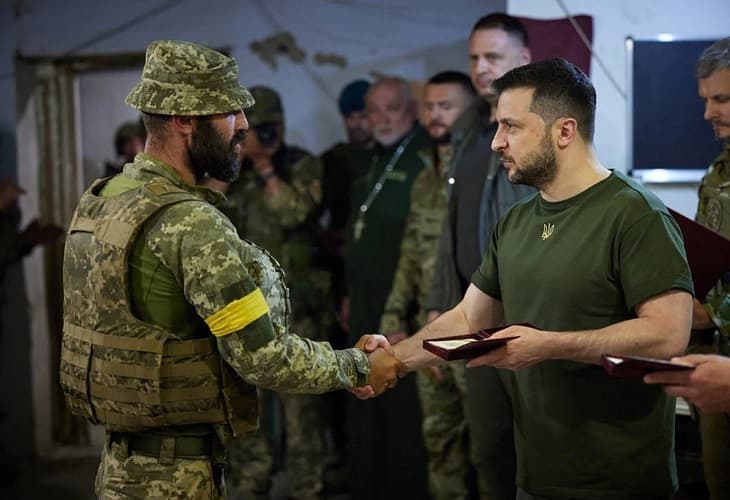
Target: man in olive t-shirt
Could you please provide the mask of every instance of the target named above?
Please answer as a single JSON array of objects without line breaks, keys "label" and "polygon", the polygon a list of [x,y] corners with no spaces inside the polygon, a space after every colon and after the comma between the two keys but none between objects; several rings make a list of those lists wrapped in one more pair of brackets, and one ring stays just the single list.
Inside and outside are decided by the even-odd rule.
[{"label": "man in olive t-shirt", "polygon": [[499,94],[497,117],[499,126],[491,147],[501,154],[510,182],[528,184],[540,191],[517,204],[498,223],[483,261],[462,301],[412,337],[394,346],[395,355],[412,371],[440,360],[421,348],[424,339],[452,336],[501,325],[531,323],[506,327],[494,337],[518,336],[506,345],[470,361],[468,366],[488,365],[512,369],[518,499],[589,499],[668,498],[677,488],[673,444],[673,402],[657,388],[644,385],[639,379],[611,379],[597,366],[603,352],[668,358],[685,350],[689,336],[693,288],[679,228],[658,199],[620,173],[609,171],[597,161],[592,144],[595,110],[595,89],[580,69],[560,58],[515,68],[493,83]]}]

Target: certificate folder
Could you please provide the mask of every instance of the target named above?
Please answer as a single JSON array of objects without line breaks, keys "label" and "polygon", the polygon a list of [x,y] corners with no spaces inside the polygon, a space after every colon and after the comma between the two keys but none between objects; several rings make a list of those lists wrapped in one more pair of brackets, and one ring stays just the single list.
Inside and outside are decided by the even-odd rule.
[{"label": "certificate folder", "polygon": [[500,347],[519,336],[514,336],[492,339],[490,338],[493,333],[502,330],[507,327],[501,327],[481,330],[475,333],[471,333],[463,335],[425,340],[423,342],[423,348],[448,361],[474,358]]},{"label": "certificate folder", "polygon": [[653,358],[623,355],[603,354],[601,358],[601,364],[609,375],[617,377],[625,377],[640,378],[648,373],[656,371],[694,370],[694,366],[688,364],[675,362]]},{"label": "certificate folder", "polygon": [[671,214],[677,222],[683,234],[684,243],[695,289],[695,296],[700,300],[704,299],[707,293],[714,285],[724,272],[730,269],[730,240],[702,225],[669,208]]}]

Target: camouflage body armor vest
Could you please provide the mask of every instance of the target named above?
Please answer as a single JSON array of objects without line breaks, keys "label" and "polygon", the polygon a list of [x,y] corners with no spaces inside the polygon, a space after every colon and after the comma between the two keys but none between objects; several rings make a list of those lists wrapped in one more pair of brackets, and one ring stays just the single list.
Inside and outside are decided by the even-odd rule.
[{"label": "camouflage body armor vest", "polygon": [[700,186],[698,210],[696,220],[702,224],[725,237],[730,239],[730,146],[726,146],[722,154],[714,161],[710,171],[704,177]]},{"label": "camouflage body armor vest", "polygon": [[108,431],[135,432],[170,426],[205,423],[216,424],[216,430],[223,442],[257,427],[257,395],[255,387],[247,384],[219,357],[215,337],[184,339],[160,327],[140,321],[132,313],[127,263],[135,240],[146,220],[165,206],[188,201],[201,201],[193,195],[168,183],[154,181],[116,196],[105,198],[97,196],[104,184],[103,180],[96,182],[82,197],[74,215],[67,236],[64,259],[64,323],[60,379],[66,400],[73,413],[87,417],[91,422],[104,424]]}]

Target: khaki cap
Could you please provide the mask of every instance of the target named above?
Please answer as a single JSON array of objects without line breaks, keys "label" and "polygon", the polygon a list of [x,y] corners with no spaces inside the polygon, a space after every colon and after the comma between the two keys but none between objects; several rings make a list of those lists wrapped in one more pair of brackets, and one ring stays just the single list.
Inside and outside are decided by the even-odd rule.
[{"label": "khaki cap", "polygon": [[238,68],[235,60],[209,48],[189,42],[179,41],[154,41],[148,46],[141,80],[126,98],[126,102],[134,108],[147,113],[166,115],[184,115],[197,116],[231,112],[251,107],[256,102],[249,91],[238,82]]}]

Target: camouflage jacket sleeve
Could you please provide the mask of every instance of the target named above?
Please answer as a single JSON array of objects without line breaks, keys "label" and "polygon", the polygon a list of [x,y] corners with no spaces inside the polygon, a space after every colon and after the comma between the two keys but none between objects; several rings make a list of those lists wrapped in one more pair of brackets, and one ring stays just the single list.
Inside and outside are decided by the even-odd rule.
[{"label": "camouflage jacket sleeve", "polygon": [[380,331],[386,335],[401,331],[407,331],[407,314],[410,303],[418,298],[419,292],[419,285],[421,281],[421,268],[420,264],[422,256],[420,250],[418,230],[420,223],[416,197],[412,196],[410,209],[401,245],[400,254],[390,293],[386,302],[380,325]]},{"label": "camouflage jacket sleeve", "polygon": [[243,379],[251,384],[280,391],[310,393],[318,393],[356,385],[364,385],[369,373],[369,362],[363,352],[353,348],[335,352],[327,342],[314,342],[289,333],[289,309],[288,292],[283,282],[283,274],[273,258],[260,248],[239,239],[234,228],[224,216],[208,203],[181,203],[168,208],[146,226],[149,245],[160,260],[176,277],[183,289],[186,297],[216,336],[221,354]]},{"label": "camouflage jacket sleeve", "polygon": [[[709,316],[720,332],[726,339],[730,339],[730,272],[727,272],[725,277],[719,281],[710,291],[706,297],[706,302],[704,306]],[[723,353],[728,356],[730,353]]]},{"label": "camouflage jacket sleeve", "polygon": [[280,178],[280,191],[276,196],[266,199],[267,207],[283,227],[292,228],[300,225],[316,213],[322,200],[321,180],[322,170],[322,164],[320,159],[315,157],[308,157],[302,159],[290,167],[291,176],[288,182]]}]

